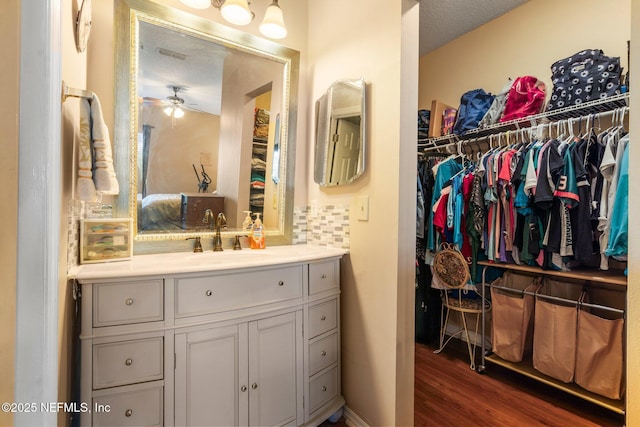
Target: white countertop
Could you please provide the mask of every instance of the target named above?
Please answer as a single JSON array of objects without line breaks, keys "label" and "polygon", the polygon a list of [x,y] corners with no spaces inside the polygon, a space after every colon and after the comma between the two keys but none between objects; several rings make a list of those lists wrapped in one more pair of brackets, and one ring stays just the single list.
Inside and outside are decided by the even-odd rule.
[{"label": "white countertop", "polygon": [[81,281],[126,277],[166,275],[257,267],[312,261],[327,258],[341,257],[349,252],[345,249],[306,245],[286,245],[269,247],[262,249],[245,249],[238,251],[227,249],[221,252],[208,251],[201,253],[179,252],[143,255],[135,255],[129,260],[81,265],[69,271],[69,278]]}]

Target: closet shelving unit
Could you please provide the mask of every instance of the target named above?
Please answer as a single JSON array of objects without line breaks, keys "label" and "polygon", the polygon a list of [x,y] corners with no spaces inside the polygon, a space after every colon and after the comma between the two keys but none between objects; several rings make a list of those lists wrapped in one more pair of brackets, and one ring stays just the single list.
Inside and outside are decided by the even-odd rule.
[{"label": "closet shelving unit", "polygon": [[[566,383],[544,374],[535,369],[530,358],[516,363],[505,360],[494,354],[488,352],[485,346],[485,323],[486,313],[482,313],[482,322],[481,364],[477,367],[479,373],[485,372],[486,362],[490,362],[531,378],[605,408],[619,414],[625,414],[625,406],[624,397],[619,400],[614,400],[589,391],[574,383]],[[483,266],[481,289],[482,298],[486,298],[486,289],[492,287],[507,289],[486,282],[485,277],[487,268],[497,268],[540,277],[547,276],[553,279],[569,279],[582,282],[592,287],[600,287],[626,292],[627,278],[620,270],[587,270],[565,271],[544,270],[538,267],[514,264],[496,263],[491,263],[487,261],[478,261],[479,265]],[[582,303],[583,306],[624,314],[624,310],[596,304]],[[569,302],[568,300],[551,296],[543,296],[547,299]],[[521,291],[523,293],[534,295],[533,293]]]},{"label": "closet shelving unit", "polygon": [[[255,182],[255,177],[261,177],[263,184],[266,184],[266,169],[268,141],[268,134],[264,136],[253,136],[252,143],[252,160],[250,190],[249,208],[253,214],[259,213],[262,217],[264,210],[264,201],[265,189],[264,185],[260,187],[255,186],[251,183]],[[269,123],[260,123],[256,120],[254,126],[266,126],[268,129]],[[262,204],[254,204],[255,198],[261,196]],[[258,167],[252,162],[259,161],[263,166]]]},{"label": "closet shelving unit", "polygon": [[628,107],[629,92],[602,99],[591,101],[578,105],[541,113],[523,118],[502,123],[497,123],[488,127],[472,129],[461,135],[452,134],[436,137],[418,139],[418,147],[419,151],[439,150],[460,142],[469,143],[484,140],[492,136],[508,132],[556,122],[569,119],[586,119],[590,115],[603,115],[611,113],[617,109]]},{"label": "closet shelving unit", "polygon": [[[572,119],[602,118],[614,115],[615,111],[628,107],[629,92],[618,95],[535,115],[520,119],[471,130],[461,135],[448,135],[430,138],[418,139],[418,154],[429,152],[447,152],[449,147],[456,146],[460,149],[464,149],[465,145],[479,146],[480,142],[487,142],[494,136],[542,125],[552,125],[561,121]],[[534,369],[531,359],[516,363],[504,360],[486,350],[485,337],[485,327],[486,313],[482,313],[481,362],[477,370],[482,373],[486,368],[486,361],[501,366],[605,408],[619,414],[625,415],[625,399],[614,400],[589,391],[574,383],[565,383],[548,376]],[[555,279],[569,279],[575,281],[580,281],[589,286],[617,290],[626,293],[627,285],[627,277],[620,271],[612,270],[608,271],[596,270],[560,271],[546,270],[536,267],[513,264],[493,263],[486,261],[478,261],[479,265],[483,266],[481,294],[485,299],[486,289],[494,286],[484,280],[487,268],[492,267],[541,277],[546,276]],[[617,308],[583,303],[588,306],[621,314],[626,318],[625,311]],[[563,299],[551,296],[550,299]]]}]

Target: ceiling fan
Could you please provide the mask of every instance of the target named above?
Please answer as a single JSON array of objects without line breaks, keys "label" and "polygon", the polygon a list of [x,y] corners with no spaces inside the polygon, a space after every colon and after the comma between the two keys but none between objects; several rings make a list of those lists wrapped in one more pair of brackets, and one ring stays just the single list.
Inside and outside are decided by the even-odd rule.
[{"label": "ceiling fan", "polygon": [[193,107],[194,104],[185,104],[185,99],[177,95],[179,91],[186,91],[184,87],[170,85],[169,88],[173,91],[173,95],[169,95],[163,100],[151,97],[144,97],[143,100],[145,105],[150,105],[161,106],[166,115],[175,118],[180,118],[184,116],[184,110],[186,109],[201,112],[203,112]]}]

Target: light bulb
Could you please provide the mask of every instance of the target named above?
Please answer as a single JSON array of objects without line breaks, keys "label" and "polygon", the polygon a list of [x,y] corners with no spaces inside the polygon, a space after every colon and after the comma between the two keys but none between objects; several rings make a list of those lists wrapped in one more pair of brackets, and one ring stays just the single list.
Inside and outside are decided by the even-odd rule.
[{"label": "light bulb", "polygon": [[271,4],[267,9],[263,20],[259,27],[259,30],[264,36],[275,39],[280,39],[286,37],[287,33],[283,18],[283,13],[276,0]]},{"label": "light bulb", "polygon": [[180,0],[181,2],[182,3],[189,7],[191,7],[197,9],[206,9],[211,6],[211,0]]},{"label": "light bulb", "polygon": [[167,106],[163,109],[164,113],[168,116],[171,116],[173,112],[173,107],[171,106]]},{"label": "light bulb", "polygon": [[226,0],[220,9],[222,17],[230,23],[241,26],[249,24],[253,18],[253,15],[249,8],[247,0]]},{"label": "light bulb", "polygon": [[174,112],[174,117],[177,118],[182,118],[184,115],[185,114],[183,109],[179,107],[175,107]]}]

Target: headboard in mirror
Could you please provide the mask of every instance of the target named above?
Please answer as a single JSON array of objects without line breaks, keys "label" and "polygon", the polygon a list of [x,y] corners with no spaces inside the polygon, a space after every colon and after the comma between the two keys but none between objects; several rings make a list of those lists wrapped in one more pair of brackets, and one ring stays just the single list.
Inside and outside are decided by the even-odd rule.
[{"label": "headboard in mirror", "polygon": [[314,168],[314,181],[322,186],[333,186],[349,184],[362,175],[365,169],[366,133],[366,86],[364,80],[360,79],[347,79],[334,82],[316,103],[316,138]]},{"label": "headboard in mirror", "polygon": [[294,163],[293,158],[296,128],[299,52],[247,33],[242,32],[179,10],[146,0],[117,0],[115,9],[116,43],[114,154],[120,176],[129,178],[129,186],[124,186],[115,203],[118,212],[127,212],[135,221],[134,252],[139,253],[184,250],[190,246],[184,239],[212,232],[205,223],[195,220],[208,209],[224,212],[228,223],[223,238],[239,234],[246,210],[261,213],[269,244],[288,244],[292,238]]}]

